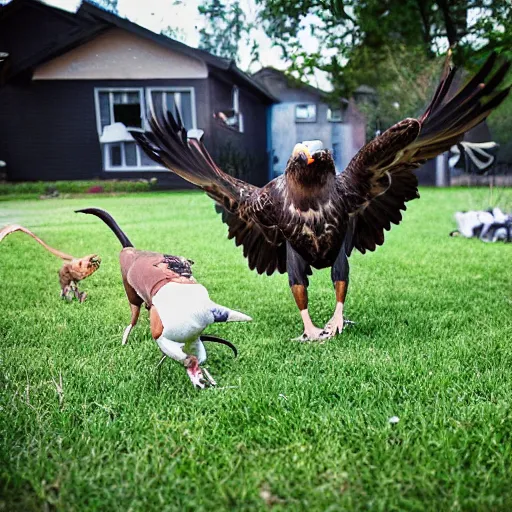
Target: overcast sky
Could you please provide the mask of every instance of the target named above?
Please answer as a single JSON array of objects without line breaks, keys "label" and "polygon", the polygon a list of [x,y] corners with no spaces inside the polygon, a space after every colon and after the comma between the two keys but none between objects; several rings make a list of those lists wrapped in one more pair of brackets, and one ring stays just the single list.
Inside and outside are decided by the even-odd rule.
[{"label": "overcast sky", "polygon": [[[198,11],[199,0],[186,0],[176,5],[174,0],[118,0],[118,8],[119,14],[147,28],[157,32],[168,26],[179,30],[183,42],[196,48],[199,43],[199,31],[204,25],[204,20]],[[262,28],[252,31],[252,37],[259,43],[260,51],[260,61],[250,68],[251,73],[264,66],[272,66],[282,70],[286,67],[286,63],[281,56],[281,50],[273,46]],[[317,41],[310,35],[308,27],[314,20],[306,18],[303,23],[304,28],[299,37],[305,50],[313,52],[318,48]],[[256,21],[257,7],[254,0],[240,0],[240,5],[244,11],[248,22]],[[239,52],[241,69],[247,70],[251,60],[250,50],[248,46],[241,44]],[[318,74],[315,78],[316,83],[311,84],[328,90],[331,86],[326,78]]]}]

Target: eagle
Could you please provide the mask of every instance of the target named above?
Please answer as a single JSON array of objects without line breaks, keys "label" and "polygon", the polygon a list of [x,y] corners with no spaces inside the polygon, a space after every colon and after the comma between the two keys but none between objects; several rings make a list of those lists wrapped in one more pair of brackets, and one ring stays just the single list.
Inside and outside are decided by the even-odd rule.
[{"label": "eagle", "polygon": [[[456,86],[456,68],[451,66],[447,57],[435,94],[421,117],[402,120],[363,146],[341,173],[337,174],[331,152],[314,142],[299,143],[294,147],[283,174],[260,188],[228,175],[217,165],[200,140],[188,137],[177,108],[175,113],[151,111],[149,118],[150,131],[131,131],[133,137],[147,155],[159,164],[199,187],[216,202],[216,207],[228,229],[228,237],[241,247],[251,269],[261,274],[287,273],[292,294],[299,309],[304,329],[299,341],[327,339],[342,331],[345,323],[343,311],[347,293],[349,273],[348,259],[354,248],[363,253],[383,244],[385,231],[400,223],[408,201],[418,198],[418,180],[413,171],[428,160],[446,151],[461,140],[466,132],[484,120],[507,97],[510,87],[498,90],[511,64],[505,61],[493,75],[497,55],[493,53],[474,76],[463,86]],[[312,268],[321,269],[329,267],[337,301],[333,315],[323,329],[314,325],[308,311],[308,286]]]}]

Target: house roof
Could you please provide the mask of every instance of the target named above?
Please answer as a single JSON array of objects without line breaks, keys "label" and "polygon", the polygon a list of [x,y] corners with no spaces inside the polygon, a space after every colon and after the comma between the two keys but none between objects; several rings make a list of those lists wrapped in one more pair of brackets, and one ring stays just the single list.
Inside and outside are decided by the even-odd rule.
[{"label": "house roof", "polygon": [[13,0],[8,4],[0,9],[0,24],[18,10],[28,5],[35,6],[42,9],[49,9],[55,12],[55,15],[67,17],[68,21],[73,22],[74,28],[65,34],[59,34],[48,44],[42,47],[35,53],[27,57],[20,57],[11,62],[8,78],[30,70],[89,41],[101,33],[113,27],[122,29],[144,38],[149,39],[160,45],[188,56],[202,60],[210,70],[230,74],[234,81],[244,85],[269,102],[274,102],[278,101],[264,86],[239,69],[234,61],[215,56],[204,50],[193,48],[185,44],[149,30],[128,20],[106,11],[88,1],[84,0],[76,14],[65,12],[55,8],[40,4],[34,0]]},{"label": "house roof", "polygon": [[[295,78],[291,77],[281,70],[271,67],[264,67],[252,75],[254,79],[262,84],[264,83],[269,92],[275,96],[279,97],[278,91],[273,89],[264,79],[269,76],[273,76],[286,82],[288,88],[305,90],[312,94],[317,96],[323,100],[329,101],[329,93]],[[347,99],[343,98],[340,100],[344,103],[348,103]]]},{"label": "house roof", "polygon": [[365,84],[363,84],[356,88],[354,92],[357,94],[363,94],[374,95],[376,94],[376,90],[372,87]]}]

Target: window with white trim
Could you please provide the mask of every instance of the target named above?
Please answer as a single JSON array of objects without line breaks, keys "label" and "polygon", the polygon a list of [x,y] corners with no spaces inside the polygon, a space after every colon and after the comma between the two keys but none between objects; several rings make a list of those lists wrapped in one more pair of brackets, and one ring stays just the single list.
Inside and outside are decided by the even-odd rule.
[{"label": "window with white trim", "polygon": [[175,115],[176,108],[178,109],[184,126],[188,132],[188,130],[196,128],[195,117],[195,104],[193,94],[193,89],[189,88],[154,88],[152,87],[147,89],[148,93],[148,98],[150,99],[153,110],[157,112],[168,111]]},{"label": "window with white trim", "polygon": [[227,126],[243,134],[244,130],[243,116],[240,110],[240,92],[239,88],[235,85],[232,89],[232,108],[230,109],[219,111],[214,113],[214,117],[225,124]]},{"label": "window with white trim", "polygon": [[295,108],[295,122],[316,122],[316,104],[297,104]]},{"label": "window with white trim", "polygon": [[150,103],[159,109],[164,106],[174,114],[177,105],[184,124],[187,129],[196,128],[194,92],[193,88],[96,88],[95,93],[96,114],[98,134],[102,147],[103,163],[105,171],[132,171],[161,169],[161,167],[147,156],[135,142],[127,130],[131,128],[148,129],[146,105]]},{"label": "window with white trim", "polygon": [[337,107],[329,107],[327,113],[327,120],[331,122],[342,122],[343,120],[343,112],[341,108]]},{"label": "window with white trim", "polygon": [[144,127],[144,96],[142,88],[129,88],[109,89],[97,88],[95,92],[97,123],[100,140],[102,147],[104,169],[109,171],[122,170],[133,170],[148,165],[153,168],[157,166],[152,161],[148,162],[143,153],[137,146],[127,129]]}]

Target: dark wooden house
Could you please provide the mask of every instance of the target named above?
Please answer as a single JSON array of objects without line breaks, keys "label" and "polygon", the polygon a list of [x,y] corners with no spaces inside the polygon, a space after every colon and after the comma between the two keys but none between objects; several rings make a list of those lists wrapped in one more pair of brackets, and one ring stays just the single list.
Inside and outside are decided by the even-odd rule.
[{"label": "dark wooden house", "polygon": [[275,100],[263,86],[239,70],[234,63],[152,32],[86,2],[73,14],[30,0],[15,0],[0,9],[0,160],[5,161],[8,179],[12,181],[89,179],[96,178],[156,178],[167,180],[169,186],[182,187],[186,182],[158,167],[140,151],[125,127],[147,128],[147,114],[149,107],[179,108],[186,128],[204,131],[203,141],[214,157],[229,172],[259,185],[268,181],[270,174],[269,107]]}]

